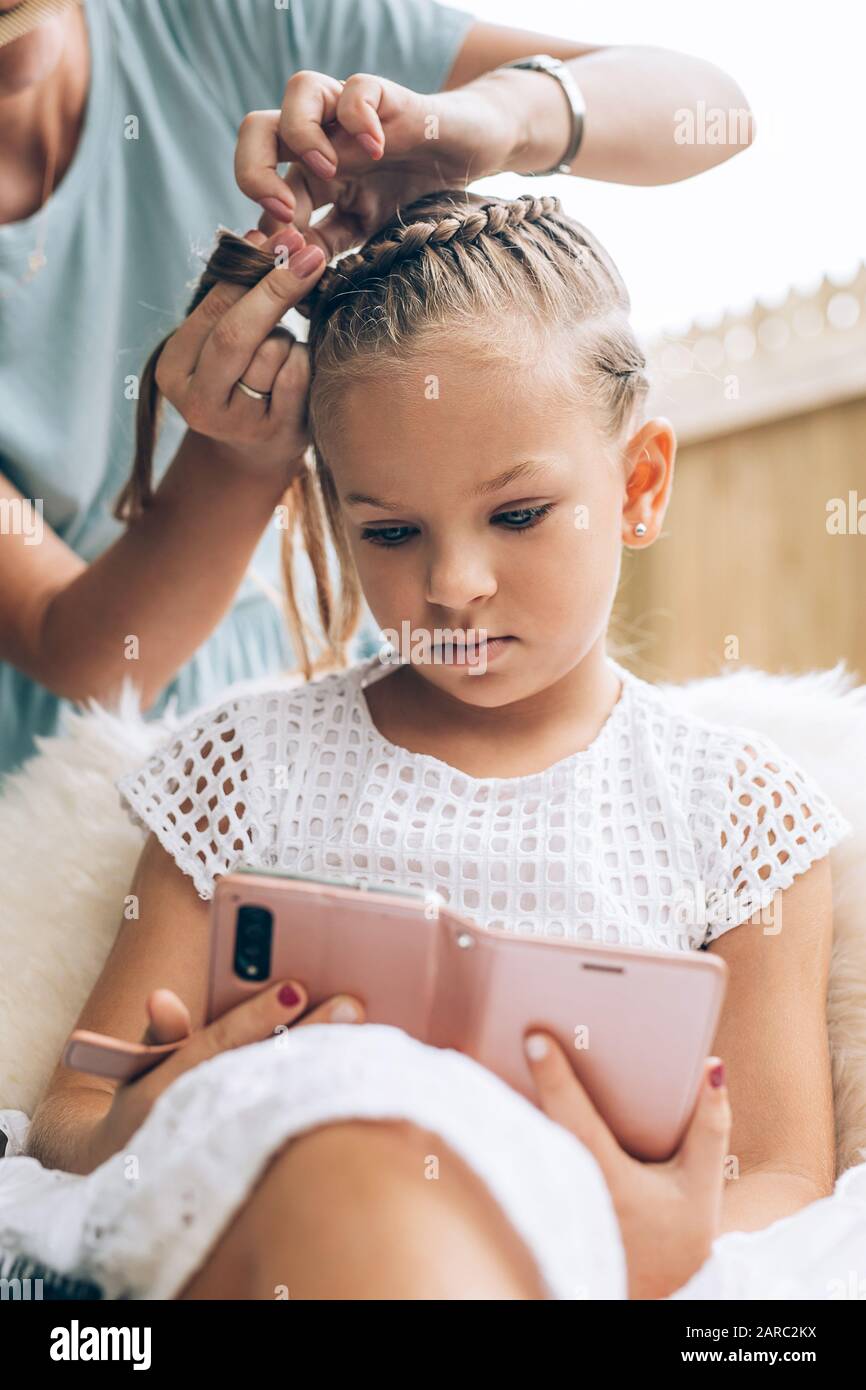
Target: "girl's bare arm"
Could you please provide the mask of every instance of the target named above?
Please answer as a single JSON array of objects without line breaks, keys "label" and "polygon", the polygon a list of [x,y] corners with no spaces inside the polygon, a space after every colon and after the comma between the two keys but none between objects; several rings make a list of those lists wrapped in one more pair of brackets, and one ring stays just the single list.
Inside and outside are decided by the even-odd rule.
[{"label": "girl's bare arm", "polygon": [[779,894],[771,908],[719,936],[707,949],[725,959],[730,971],[727,993],[713,1049],[725,1060],[734,1116],[731,1151],[727,1161],[722,1230],[757,1230],[833,1192],[835,1167],[833,1092],[826,1005],[833,925],[832,882],[829,856],[824,856]]},{"label": "girl's bare arm", "polygon": [[[75,1025],[130,1041],[140,1041],[149,1022],[144,1003],[153,990],[164,987],[175,991],[189,1008],[193,1031],[205,1022],[210,904],[199,897],[191,880],[160,845],[154,833],[149,835],[137,864],[130,891],[138,897],[139,919],[124,919],[102,971]],[[47,1167],[74,1172],[90,1172],[87,1154],[88,1138],[111,1104],[118,1082],[76,1071],[59,1064],[33,1117],[26,1151]]]}]

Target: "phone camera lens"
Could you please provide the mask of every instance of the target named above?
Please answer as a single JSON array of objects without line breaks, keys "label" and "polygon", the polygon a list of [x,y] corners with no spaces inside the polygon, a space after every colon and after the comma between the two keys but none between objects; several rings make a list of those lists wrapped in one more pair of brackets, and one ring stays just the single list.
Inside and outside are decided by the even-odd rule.
[{"label": "phone camera lens", "polygon": [[237,912],[234,969],[236,974],[246,980],[265,981],[270,977],[272,948],[273,914],[265,907],[247,904],[241,907]]}]

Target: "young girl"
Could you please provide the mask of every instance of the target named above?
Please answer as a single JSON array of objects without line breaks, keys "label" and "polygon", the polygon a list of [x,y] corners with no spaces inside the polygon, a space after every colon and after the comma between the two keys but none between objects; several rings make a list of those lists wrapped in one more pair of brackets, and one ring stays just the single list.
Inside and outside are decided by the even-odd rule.
[{"label": "young girl", "polygon": [[[852,829],[808,776],[765,736],[703,721],[610,657],[606,635],[623,553],[655,541],[670,498],[675,442],[669,421],[645,417],[646,363],[628,322],[628,294],[607,252],[549,196],[505,200],[448,192],[423,197],[320,278],[309,294],[310,430],[316,465],[299,473],[289,497],[285,583],[308,683],[235,694],[193,718],[118,787],[129,814],[150,834],[134,880],[141,920],[126,925],[77,1026],[136,1038],[141,1001],[168,984],[188,1005],[149,1035],[164,1039],[200,1029],[204,1020],[208,906],[216,877],[241,864],[437,890],[461,914],[517,932],[723,955],[731,973],[716,1049],[727,1064],[734,1116],[732,1147],[713,1101],[698,1102],[710,1131],[693,1132],[688,1161],[716,1174],[728,1159],[721,1230],[758,1231],[831,1193],[834,1173],[833,1111],[824,1002],[832,927],[828,850]],[[682,1224],[676,1229],[679,1275],[636,1281],[637,1230],[651,1231],[667,1165],[627,1165],[571,1074],[536,1061],[545,1110],[534,1107],[466,1056],[421,1045],[393,1027],[292,1028],[280,1047],[235,1045],[178,1076],[166,1062],[167,1089],[100,1088],[57,1140],[55,1163],[76,1186],[56,1192],[55,1214],[75,1233],[53,1257],[97,1279],[110,1297],[175,1297],[243,1202],[268,1158],[289,1138],[344,1118],[399,1117],[421,1126],[435,1155],[448,1144],[481,1179],[532,1256],[545,1298],[668,1296],[698,1268]],[[272,269],[272,256],[227,233],[210,261],[198,298],[223,279],[252,286]],[[316,576],[323,647],[314,655],[312,626],[295,604],[292,535],[301,528]],[[364,596],[390,647],[346,669],[342,660]],[[125,499],[132,515],[148,498],[146,449]],[[51,1252],[39,1222],[18,1217],[22,1241]],[[277,400],[277,381],[246,370],[246,387]],[[336,596],[325,559],[325,524],[341,566]],[[863,1243],[866,1213],[850,1207],[849,1239]],[[142,1180],[124,1182],[121,1162],[132,1151]],[[451,1266],[451,1297],[464,1296],[459,1272]],[[51,1152],[38,1111],[32,1130]],[[262,1012],[262,1038],[276,1024]]]}]

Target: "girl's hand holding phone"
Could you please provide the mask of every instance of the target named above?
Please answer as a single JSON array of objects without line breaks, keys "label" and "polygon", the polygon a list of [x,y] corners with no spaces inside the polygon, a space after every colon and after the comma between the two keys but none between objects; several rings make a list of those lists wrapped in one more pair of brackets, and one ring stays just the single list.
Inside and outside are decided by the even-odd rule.
[{"label": "girl's hand holding phone", "polygon": [[307,1004],[306,992],[296,980],[284,981],[256,993],[208,1025],[192,1033],[189,1012],[177,994],[168,990],[155,990],[146,1001],[151,1021],[142,1041],[149,1045],[188,1040],[147,1072],[131,1081],[117,1084],[111,1106],[93,1131],[87,1162],[88,1173],[119,1151],[145,1120],[153,1104],[178,1076],[221,1052],[259,1041],[273,1035],[280,1026],[302,1026],[321,1023],[364,1022],[364,1004],[349,995],[333,996],[301,1019]]},{"label": "girl's hand holding phone", "polygon": [[[612,1197],[626,1253],[629,1299],[662,1299],[681,1288],[710,1256],[713,1239],[719,1234],[724,1183],[724,1162],[729,1150],[732,1115],[718,1057],[706,1059],[700,1093],[679,1151],[666,1162],[641,1162],[623,1150],[586,1093],[558,1040],[536,1029],[530,1036],[542,1038],[547,1045],[543,1055],[534,1056],[532,1046],[525,1050],[543,1112],[574,1134],[595,1156]],[[711,1085],[711,1075],[722,1076],[721,1084]]]},{"label": "girl's hand holding phone", "polygon": [[[246,233],[246,239],[267,255],[284,246],[288,256],[251,288],[221,282],[215,285],[167,341],[158,359],[155,376],[160,393],[175,407],[195,433],[218,442],[239,466],[249,467],[260,475],[270,471],[287,488],[309,443],[306,415],[310,376],[307,348],[279,323],[283,316],[308,294],[328,263],[320,248],[308,246],[299,230],[283,228],[268,238],[258,231]],[[248,395],[239,382],[264,398]]]}]

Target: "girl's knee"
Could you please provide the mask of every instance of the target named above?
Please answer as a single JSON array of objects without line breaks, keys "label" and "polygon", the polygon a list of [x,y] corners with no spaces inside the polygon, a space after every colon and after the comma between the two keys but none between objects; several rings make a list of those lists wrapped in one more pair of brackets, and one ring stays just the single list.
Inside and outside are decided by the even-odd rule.
[{"label": "girl's knee", "polygon": [[[292,1137],[274,1156],[205,1269],[200,1291],[182,1296],[276,1298],[276,1289],[288,1289],[290,1298],[402,1298],[546,1298],[533,1257],[479,1176],[434,1133],[403,1119],[351,1120],[322,1125]],[[231,1292],[211,1294],[231,1282]],[[251,1291],[238,1292],[239,1281]]]},{"label": "girl's knee", "polygon": [[[461,1285],[481,1282],[494,1292],[476,1296],[542,1298],[547,1296],[534,1258],[479,1173],[443,1141],[440,1135],[406,1120],[354,1120],[325,1125],[296,1138],[283,1152],[273,1175],[283,1230],[315,1242],[324,1259],[345,1248],[387,1250],[391,1266],[439,1291],[418,1297],[476,1297],[461,1290]],[[419,1249],[425,1251],[426,1269],[420,1272],[414,1267]],[[268,1216],[268,1228],[273,1230],[273,1209]]]}]

